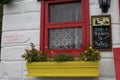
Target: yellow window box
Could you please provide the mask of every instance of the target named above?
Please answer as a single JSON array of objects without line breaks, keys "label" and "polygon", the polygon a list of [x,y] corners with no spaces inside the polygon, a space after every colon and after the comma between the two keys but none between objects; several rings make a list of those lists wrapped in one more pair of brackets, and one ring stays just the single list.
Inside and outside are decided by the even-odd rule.
[{"label": "yellow window box", "polygon": [[69,61],[67,62],[38,62],[26,63],[27,69],[28,69],[28,73],[27,76],[34,76],[49,77],[98,77],[99,75],[99,62],[89,61]]}]

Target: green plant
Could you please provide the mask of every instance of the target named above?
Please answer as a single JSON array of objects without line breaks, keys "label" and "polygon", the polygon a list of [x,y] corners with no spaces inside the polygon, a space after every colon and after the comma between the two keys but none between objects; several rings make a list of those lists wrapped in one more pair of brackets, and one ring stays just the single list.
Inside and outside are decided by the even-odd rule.
[{"label": "green plant", "polygon": [[53,60],[58,62],[69,61],[73,61],[74,60],[74,56],[70,55],[66,55],[66,53],[59,53],[59,55],[55,57],[54,58]]},{"label": "green plant", "polygon": [[7,4],[11,2],[13,0],[0,0],[0,3],[5,4]]},{"label": "green plant", "polygon": [[22,55],[23,59],[24,57],[26,61],[27,59],[27,62],[38,62],[47,61],[47,59],[48,59],[46,54],[45,51],[40,51],[36,49],[35,50],[35,46],[32,42],[31,45],[31,49],[26,49],[24,54]]},{"label": "green plant", "polygon": [[[84,51],[80,56],[81,57],[75,57],[72,55],[67,55],[66,53],[62,52],[57,55],[50,57],[48,57],[45,50],[41,51],[40,51],[36,49],[35,50],[35,46],[32,42],[31,44],[31,49],[26,49],[25,52],[22,56],[24,58],[26,58],[24,59],[28,61],[26,62],[36,62],[51,61],[61,62],[66,61],[76,61],[80,60],[85,61],[99,61],[100,59],[100,52],[99,51],[92,48],[92,46],[90,46],[87,48],[88,49]],[[52,50],[52,54],[56,54],[53,52]]]},{"label": "green plant", "polygon": [[99,61],[101,57],[100,54],[101,53],[97,50],[93,49],[93,47],[92,46],[88,46],[87,50],[86,50],[81,54],[80,59],[80,60],[85,61]]}]

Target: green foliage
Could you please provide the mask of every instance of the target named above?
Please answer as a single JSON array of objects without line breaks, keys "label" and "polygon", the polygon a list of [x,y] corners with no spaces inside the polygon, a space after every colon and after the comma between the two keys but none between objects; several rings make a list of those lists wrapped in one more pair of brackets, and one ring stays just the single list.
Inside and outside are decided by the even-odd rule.
[{"label": "green foliage", "polygon": [[32,42],[31,44],[31,49],[26,49],[24,54],[22,55],[23,59],[24,57],[26,61],[27,59],[27,62],[38,62],[47,61],[47,56],[45,52],[46,51],[40,51],[36,49],[35,48],[34,44]]},{"label": "green foliage", "polygon": [[90,46],[86,49],[88,50],[86,50],[81,54],[80,59],[80,60],[85,61],[99,61],[101,57],[100,54],[100,52],[99,51],[92,48],[92,46]]},{"label": "green foliage", "polygon": [[[24,57],[26,61],[27,59],[27,62],[36,62],[51,61],[61,62],[68,61],[77,61],[75,60],[79,61],[77,60],[88,61],[99,61],[101,57],[100,54],[100,52],[99,51],[92,48],[92,46],[90,46],[87,48],[88,49],[84,51],[80,56],[81,57],[75,57],[72,55],[68,55],[65,53],[64,52],[60,53],[57,55],[53,57],[48,57],[45,51],[46,50],[40,51],[36,49],[35,50],[35,46],[32,42],[31,44],[31,49],[26,49],[24,54],[22,55],[23,59]],[[54,52],[51,53],[54,54]]]},{"label": "green foliage", "polygon": [[9,3],[13,0],[0,0],[0,3],[5,4]]},{"label": "green foliage", "polygon": [[58,62],[69,61],[73,61],[74,60],[74,56],[68,55],[65,54],[67,53],[60,53],[60,54],[53,59],[53,60]]}]

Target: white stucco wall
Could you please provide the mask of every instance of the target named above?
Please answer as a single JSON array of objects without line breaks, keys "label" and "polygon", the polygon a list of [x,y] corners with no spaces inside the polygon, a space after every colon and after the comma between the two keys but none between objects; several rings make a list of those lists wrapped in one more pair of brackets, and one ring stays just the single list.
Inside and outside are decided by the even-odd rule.
[{"label": "white stucco wall", "polygon": [[[50,78],[26,77],[27,69],[26,70],[24,59],[21,58],[21,56],[24,52],[24,49],[28,47],[29,47],[30,42],[33,42],[37,47],[39,50],[40,25],[40,11],[41,3],[36,0],[13,0],[13,2],[4,6],[3,26],[2,39],[2,45],[1,56],[2,60],[0,63],[0,80],[62,80],[60,79],[65,80],[116,80],[115,77],[114,64],[113,51],[105,52],[101,52],[102,60],[101,58],[100,65],[100,77],[98,78]],[[106,14],[110,14],[112,18],[112,40],[113,48],[116,47],[120,47],[120,27],[119,29],[120,24],[119,17],[118,4],[118,0],[111,0],[111,6],[108,13]],[[99,7],[98,0],[89,0],[90,8],[90,19],[92,15],[101,15],[101,11]]]}]

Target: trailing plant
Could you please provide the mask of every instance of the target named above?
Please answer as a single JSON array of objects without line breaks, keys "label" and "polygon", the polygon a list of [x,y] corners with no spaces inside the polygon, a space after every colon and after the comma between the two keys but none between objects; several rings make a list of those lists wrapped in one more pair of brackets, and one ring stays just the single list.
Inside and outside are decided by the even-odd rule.
[{"label": "trailing plant", "polygon": [[24,58],[26,58],[24,59],[28,61],[26,62],[38,62],[47,61],[47,56],[45,52],[46,51],[40,51],[36,49],[35,50],[35,46],[32,42],[31,44],[31,49],[25,49],[25,53],[21,56]]},{"label": "trailing plant", "polygon": [[86,50],[81,54],[80,59],[80,60],[85,61],[99,61],[101,57],[100,54],[101,53],[97,50],[93,49],[94,48],[90,45],[91,46],[88,46],[87,50]]},{"label": "trailing plant", "polygon": [[55,57],[54,58],[53,60],[58,62],[69,61],[73,61],[74,60],[74,56],[70,55],[68,55],[65,53],[59,53],[59,55]]}]

